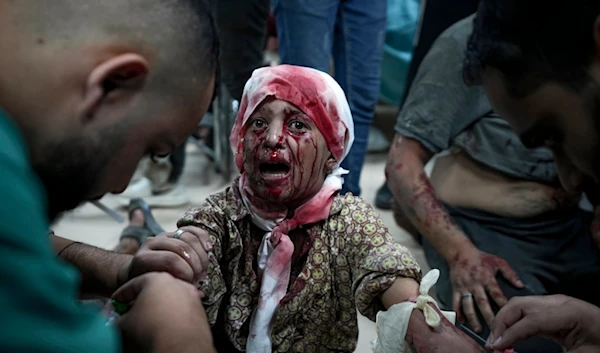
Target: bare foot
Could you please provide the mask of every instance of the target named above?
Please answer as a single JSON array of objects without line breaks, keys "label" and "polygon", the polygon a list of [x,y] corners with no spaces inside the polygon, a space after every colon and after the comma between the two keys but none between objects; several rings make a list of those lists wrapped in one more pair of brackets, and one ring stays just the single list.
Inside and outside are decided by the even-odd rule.
[{"label": "bare foot", "polygon": [[[132,255],[136,253],[140,246],[137,240],[130,238],[123,238],[114,250],[116,252],[127,254],[131,254]],[[136,209],[131,214],[129,222],[129,225],[138,226],[144,226],[145,220],[142,210]]]}]

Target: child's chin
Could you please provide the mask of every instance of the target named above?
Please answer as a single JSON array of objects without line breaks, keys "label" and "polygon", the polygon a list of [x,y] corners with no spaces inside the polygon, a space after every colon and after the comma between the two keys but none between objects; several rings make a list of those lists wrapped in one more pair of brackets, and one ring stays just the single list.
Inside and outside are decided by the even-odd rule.
[{"label": "child's chin", "polygon": [[264,200],[278,203],[285,202],[289,197],[288,192],[288,188],[280,187],[275,187],[263,186],[256,194]]}]

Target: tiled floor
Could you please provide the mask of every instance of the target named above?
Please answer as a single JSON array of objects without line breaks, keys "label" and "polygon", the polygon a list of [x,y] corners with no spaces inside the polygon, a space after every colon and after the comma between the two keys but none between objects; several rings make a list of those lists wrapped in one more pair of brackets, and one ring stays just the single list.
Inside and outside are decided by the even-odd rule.
[{"label": "tiled floor", "polygon": [[[120,232],[125,225],[118,223],[93,206],[85,205],[70,214],[65,216],[54,229],[57,234],[62,236],[109,249],[117,244]],[[194,146],[190,146],[188,150],[188,157],[184,174],[183,181],[187,186],[191,200],[191,204],[196,205],[203,201],[207,195],[222,190],[228,183],[213,172],[214,168]],[[363,197],[370,202],[374,201],[375,192],[384,180],[385,155],[368,155],[361,178]],[[425,267],[425,260],[422,251],[409,235],[395,225],[391,211],[381,211],[381,215],[395,240],[409,247],[415,254],[420,264]],[[375,337],[375,325],[364,317],[359,317],[360,336],[356,352],[365,353],[371,352],[370,343]],[[188,207],[183,207],[179,209],[159,209],[154,212],[156,218],[166,230],[174,230],[176,221]],[[111,207],[119,204],[112,196],[107,196],[102,201]],[[121,215],[127,216],[125,211],[120,210]]]}]

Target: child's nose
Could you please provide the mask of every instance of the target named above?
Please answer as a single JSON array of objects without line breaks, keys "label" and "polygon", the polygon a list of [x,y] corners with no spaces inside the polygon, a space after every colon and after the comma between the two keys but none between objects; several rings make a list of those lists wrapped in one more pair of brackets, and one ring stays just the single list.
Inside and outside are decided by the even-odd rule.
[{"label": "child's nose", "polygon": [[281,124],[271,124],[268,129],[267,132],[267,137],[265,141],[266,146],[270,148],[281,147],[283,142],[283,125]]}]

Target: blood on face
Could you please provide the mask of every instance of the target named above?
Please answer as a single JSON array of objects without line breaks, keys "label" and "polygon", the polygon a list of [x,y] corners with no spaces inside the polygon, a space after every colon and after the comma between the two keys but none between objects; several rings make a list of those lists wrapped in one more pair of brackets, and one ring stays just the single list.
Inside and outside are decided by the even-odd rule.
[{"label": "blood on face", "polygon": [[299,206],[316,194],[322,188],[327,172],[335,163],[324,137],[310,117],[297,107],[285,101],[276,99],[270,99],[263,102],[250,117],[245,127],[243,142],[244,169],[248,178],[249,185],[253,190],[255,195],[269,202],[281,203],[290,206]]}]

